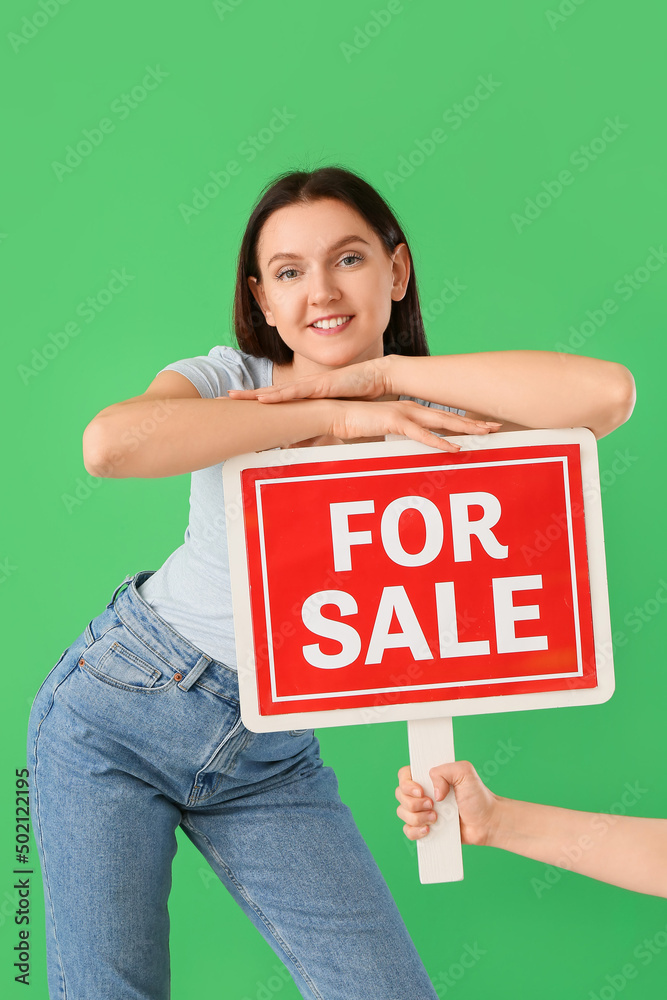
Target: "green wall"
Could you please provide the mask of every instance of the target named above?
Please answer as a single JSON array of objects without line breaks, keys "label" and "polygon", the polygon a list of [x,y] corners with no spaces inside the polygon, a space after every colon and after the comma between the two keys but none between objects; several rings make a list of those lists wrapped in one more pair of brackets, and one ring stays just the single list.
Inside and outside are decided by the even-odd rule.
[{"label": "green wall", "polygon": [[[5,148],[0,253],[8,313],[3,340],[4,535],[0,552],[0,603],[8,684],[0,708],[4,795],[0,897],[0,983],[7,998],[25,994],[13,981],[13,778],[25,760],[25,730],[32,697],[61,652],[103,608],[126,573],[157,568],[184,537],[190,478],[95,480],[83,467],[80,435],[103,406],[141,393],[163,365],[233,342],[230,319],[237,249],[252,203],[266,182],[285,169],[338,163],[360,172],[388,199],[408,231],[432,353],[449,354],[520,348],[567,351],[623,362],[635,375],[638,399],[632,419],[599,444],[612,627],[625,638],[615,648],[616,694],[603,706],[465,718],[455,722],[457,756],[471,759],[500,795],[608,812],[630,784],[637,789],[636,814],[666,817],[664,609],[654,598],[666,577],[663,444],[665,263],[664,14],[651,2],[514,0],[455,4],[424,0],[280,4],[266,0],[178,3],[58,4],[58,0],[7,0],[0,15]],[[662,902],[495,850],[465,847],[463,883],[421,886],[414,847],[404,837],[395,810],[396,771],[408,760],[405,723],[318,731],[324,760],[335,768],[342,791],[398,902],[440,996],[557,1000],[665,997],[667,912]],[[180,831],[171,903],[174,998],[297,998],[274,955]],[[31,998],[46,999],[41,881],[33,876]],[[460,980],[448,976],[467,946],[480,956]],[[104,292],[115,270],[132,278],[109,302]],[[91,149],[78,163],[70,154],[88,130]],[[515,749],[506,764],[495,761],[503,742]],[[152,90],[135,92],[150,69]],[[628,962],[637,968],[636,978],[621,981]],[[283,129],[269,127],[278,109]]]}]

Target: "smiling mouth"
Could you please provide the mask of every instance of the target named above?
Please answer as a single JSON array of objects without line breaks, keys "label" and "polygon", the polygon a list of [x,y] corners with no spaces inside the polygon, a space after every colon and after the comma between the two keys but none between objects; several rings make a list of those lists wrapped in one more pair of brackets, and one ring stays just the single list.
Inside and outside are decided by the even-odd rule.
[{"label": "smiling mouth", "polygon": [[327,327],[320,327],[310,324],[309,328],[320,334],[326,335],[335,333],[342,330],[346,329],[354,316],[350,315],[346,321],[342,323]]}]

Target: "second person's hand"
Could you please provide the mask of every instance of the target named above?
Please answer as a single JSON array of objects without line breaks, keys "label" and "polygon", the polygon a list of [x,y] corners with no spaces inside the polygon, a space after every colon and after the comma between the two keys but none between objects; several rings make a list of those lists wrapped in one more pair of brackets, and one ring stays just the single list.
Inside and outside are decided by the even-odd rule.
[{"label": "second person's hand", "polygon": [[[488,845],[497,824],[502,800],[486,787],[470,762],[458,761],[453,763],[437,765],[428,770],[433,785],[436,801],[443,801],[453,785],[459,814],[462,844]],[[398,772],[399,784],[394,793],[400,804],[396,813],[404,822],[403,830],[407,838],[412,840],[419,839],[427,835],[436,815],[432,800],[424,795],[423,788],[412,779],[410,765],[404,765]]]}]

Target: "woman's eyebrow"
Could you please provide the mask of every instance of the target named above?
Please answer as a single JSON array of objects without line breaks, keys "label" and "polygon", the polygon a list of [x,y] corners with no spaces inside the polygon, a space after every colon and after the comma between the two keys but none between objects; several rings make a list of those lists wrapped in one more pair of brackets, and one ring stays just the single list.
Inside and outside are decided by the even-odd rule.
[{"label": "woman's eyebrow", "polygon": [[[368,246],[371,246],[368,241],[357,235],[352,234],[344,237],[336,241],[327,248],[327,252],[330,253],[347,243],[355,241],[363,243]],[[292,259],[296,260],[300,259],[300,255],[287,252],[280,252],[273,255],[267,263],[266,268],[270,267],[275,260],[282,259]]]}]

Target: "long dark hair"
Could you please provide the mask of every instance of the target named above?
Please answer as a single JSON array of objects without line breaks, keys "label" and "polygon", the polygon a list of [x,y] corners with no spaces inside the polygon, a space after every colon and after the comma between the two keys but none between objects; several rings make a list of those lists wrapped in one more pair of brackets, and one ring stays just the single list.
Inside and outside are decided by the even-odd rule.
[{"label": "long dark hair", "polygon": [[424,331],[413,261],[405,235],[396,217],[385,201],[372,186],[355,173],[337,166],[328,166],[309,171],[287,171],[266,185],[250,216],[239,252],[233,314],[234,327],[239,350],[257,357],[266,357],[279,365],[292,361],[293,351],[283,341],[276,328],[266,323],[264,316],[248,285],[248,276],[260,277],[256,247],[264,223],[275,210],[291,204],[303,204],[326,198],[337,199],[357,211],[377,234],[390,256],[398,243],[405,243],[408,249],[411,271],[406,293],[401,301],[392,301],[390,319],[383,336],[384,354],[423,356],[430,354]]}]

